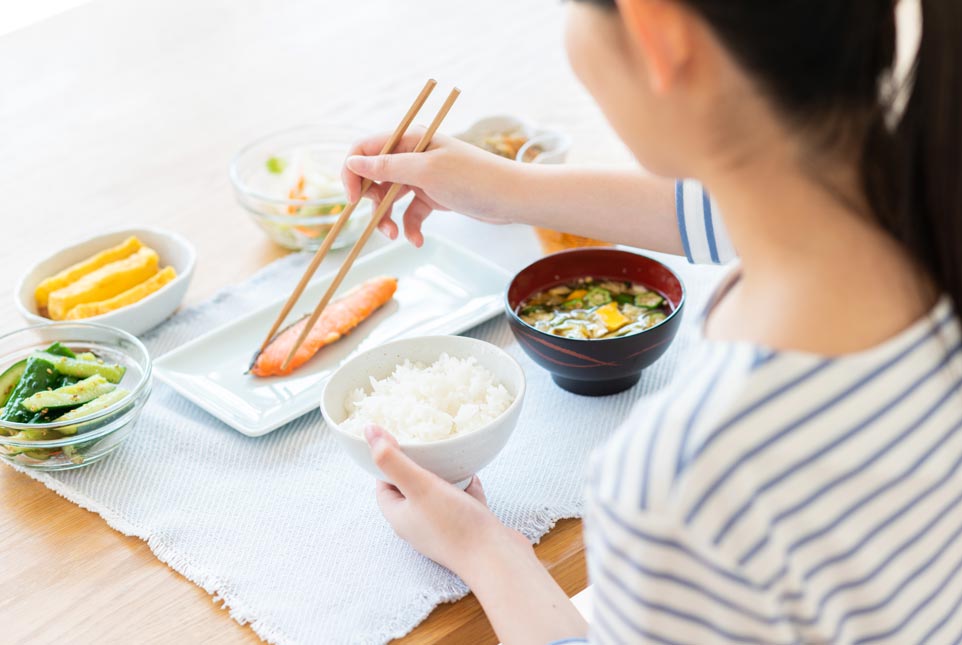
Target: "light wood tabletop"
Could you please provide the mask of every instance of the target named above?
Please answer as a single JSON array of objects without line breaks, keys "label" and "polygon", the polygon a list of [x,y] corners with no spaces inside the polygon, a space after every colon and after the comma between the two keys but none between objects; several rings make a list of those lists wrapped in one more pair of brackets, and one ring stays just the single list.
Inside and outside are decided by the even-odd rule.
[{"label": "light wood tabletop", "polygon": [[[340,0],[98,0],[0,38],[0,218],[5,243],[0,262],[0,333],[24,326],[11,303],[16,280],[35,259],[77,239],[112,228],[155,224],[182,233],[196,245],[200,261],[185,305],[196,304],[285,254],[262,235],[234,200],[225,169],[238,147],[265,133],[303,123],[345,124],[375,130],[390,129],[429,75],[446,87],[456,84],[465,92],[443,128],[455,132],[482,116],[510,113],[562,128],[574,137],[571,160],[621,164],[628,158],[568,69],[562,47],[563,4],[506,0],[454,4],[446,0],[344,2]],[[3,545],[0,586],[0,621],[4,642],[28,643],[67,642],[256,642],[254,631],[237,623],[203,591],[155,559],[145,542],[113,532],[100,517],[74,505],[27,477],[0,467],[0,541]],[[403,642],[480,643],[496,642],[476,602],[471,597],[440,608]],[[579,521],[562,521],[538,546],[538,554],[571,595],[586,585]]]}]

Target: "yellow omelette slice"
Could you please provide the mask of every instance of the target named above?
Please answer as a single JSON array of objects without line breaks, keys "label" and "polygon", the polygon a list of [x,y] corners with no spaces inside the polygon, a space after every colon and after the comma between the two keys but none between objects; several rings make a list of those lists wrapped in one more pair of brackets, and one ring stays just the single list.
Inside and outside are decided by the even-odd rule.
[{"label": "yellow omelette slice", "polygon": [[106,265],[90,273],[73,283],[50,294],[48,302],[48,316],[54,320],[63,320],[69,311],[80,304],[102,301],[124,292],[149,278],[158,272],[159,257],[155,251],[144,247],[128,257]]},{"label": "yellow omelette slice", "polygon": [[169,265],[146,280],[123,292],[111,298],[102,301],[80,304],[70,309],[65,318],[67,320],[82,319],[105,314],[135,303],[158,291],[176,278],[176,270]]},{"label": "yellow omelette slice", "polygon": [[111,263],[128,257],[141,249],[143,245],[138,238],[131,236],[120,244],[102,251],[87,259],[72,265],[54,275],[42,281],[35,289],[35,293],[38,309],[45,309],[48,305],[49,294],[67,286],[98,269]]}]

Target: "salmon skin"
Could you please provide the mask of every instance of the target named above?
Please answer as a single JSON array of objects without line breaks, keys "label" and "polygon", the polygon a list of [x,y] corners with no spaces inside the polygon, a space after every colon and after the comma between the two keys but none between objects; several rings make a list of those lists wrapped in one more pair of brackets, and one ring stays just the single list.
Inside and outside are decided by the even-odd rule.
[{"label": "salmon skin", "polygon": [[307,323],[307,315],[277,334],[264,350],[255,354],[249,372],[259,377],[288,375],[308,361],[322,348],[335,342],[349,333],[378,309],[392,299],[397,287],[397,279],[392,277],[378,277],[366,281],[340,298],[329,303],[292,359],[286,369],[280,369]]}]

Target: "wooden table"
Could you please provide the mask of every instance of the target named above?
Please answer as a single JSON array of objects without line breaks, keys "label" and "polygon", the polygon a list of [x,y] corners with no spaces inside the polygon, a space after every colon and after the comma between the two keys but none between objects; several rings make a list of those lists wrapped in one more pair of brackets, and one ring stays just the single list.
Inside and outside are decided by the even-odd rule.
[{"label": "wooden table", "polygon": [[[569,73],[561,46],[563,8],[558,3],[501,1],[455,3],[445,0],[343,2],[339,0],[99,0],[0,39],[0,217],[4,246],[0,259],[0,332],[24,325],[11,306],[12,290],[23,269],[37,256],[89,234],[122,226],[161,225],[189,237],[198,248],[199,262],[187,304],[195,304],[284,254],[265,239],[234,202],[225,169],[237,147],[266,132],[306,122],[343,123],[374,129],[388,129],[429,75],[446,86],[456,83],[465,91],[444,129],[454,131],[487,114],[513,113],[565,128],[575,139],[572,159],[623,163],[628,157]],[[4,642],[255,642],[256,634],[235,622],[201,590],[159,562],[142,541],[111,531],[99,516],[78,508],[29,478],[0,467],[0,621]],[[472,597],[439,609],[404,642],[494,642],[491,630]],[[579,521],[563,521],[544,539],[537,553],[570,594],[586,585]]]}]

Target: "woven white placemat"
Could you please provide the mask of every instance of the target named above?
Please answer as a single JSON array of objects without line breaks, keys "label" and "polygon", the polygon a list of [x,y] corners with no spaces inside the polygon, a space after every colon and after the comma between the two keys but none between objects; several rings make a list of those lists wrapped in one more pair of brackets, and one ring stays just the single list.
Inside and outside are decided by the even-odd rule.
[{"label": "woven white placemat", "polygon": [[[157,557],[222,601],[236,620],[250,624],[263,639],[277,643],[381,643],[409,632],[439,604],[465,596],[467,589],[454,574],[424,558],[395,536],[375,505],[374,482],[339,449],[316,411],[262,438],[246,438],[174,393],[157,381],[136,430],[121,449],[101,463],[75,471],[31,475],[70,500],[102,516],[115,530],[144,539]],[[520,361],[528,378],[527,398],[519,426],[501,455],[480,473],[492,509],[505,523],[537,541],[560,519],[581,516],[583,471],[592,450],[604,442],[639,399],[665,386],[675,373],[678,359],[695,340],[693,324],[719,271],[686,265],[682,260],[671,262],[686,282],[689,294],[685,324],[668,354],[645,372],[640,385],[625,393],[605,398],[582,398],[561,391],[540,368],[527,359],[500,317],[471,330],[468,335],[500,345]],[[226,289],[205,304],[181,313],[143,339],[156,357],[287,292],[303,270],[308,256],[293,254],[267,267],[243,285]]]}]

